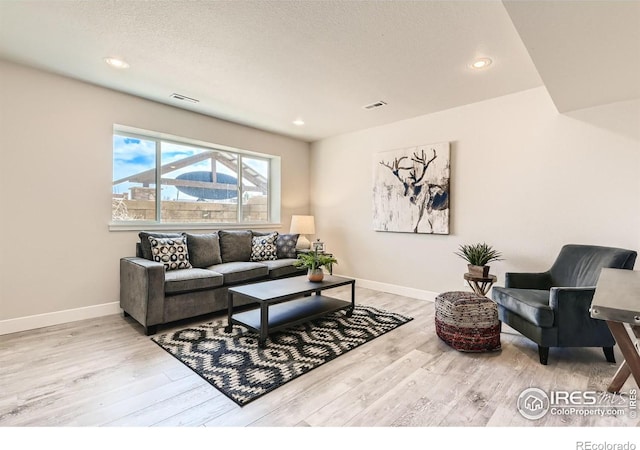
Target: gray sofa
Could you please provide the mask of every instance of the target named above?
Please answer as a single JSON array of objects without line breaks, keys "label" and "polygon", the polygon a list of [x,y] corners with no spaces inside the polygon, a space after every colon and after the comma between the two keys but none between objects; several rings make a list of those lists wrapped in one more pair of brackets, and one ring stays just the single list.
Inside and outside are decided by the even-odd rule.
[{"label": "gray sofa", "polygon": [[[227,289],[232,286],[285,277],[304,275],[305,269],[295,268],[297,234],[261,233],[249,230],[220,230],[205,234],[140,232],[135,257],[125,257],[120,259],[120,304],[125,316],[131,316],[143,326],[147,335],[155,334],[159,325],[227,309]],[[250,302],[234,299],[234,306],[241,306]]]}]

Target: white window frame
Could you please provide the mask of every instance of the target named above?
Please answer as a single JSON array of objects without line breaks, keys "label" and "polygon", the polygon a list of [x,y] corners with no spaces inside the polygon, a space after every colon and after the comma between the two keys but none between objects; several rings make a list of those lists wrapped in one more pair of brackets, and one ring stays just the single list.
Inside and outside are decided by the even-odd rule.
[{"label": "white window frame", "polygon": [[[155,186],[156,220],[152,221],[137,220],[133,221],[114,221],[111,215],[113,209],[109,209],[110,220],[108,226],[110,231],[173,230],[235,229],[260,228],[270,229],[280,226],[280,205],[281,161],[279,156],[266,154],[177,136],[120,125],[114,125],[112,136],[117,135],[155,142],[155,159],[156,181]],[[164,142],[201,149],[231,153],[238,157],[238,189],[237,216],[235,222],[161,222],[162,197],[161,193],[162,185],[157,181],[161,179],[161,142]],[[242,157],[265,160],[269,166],[269,174],[267,184],[268,205],[267,210],[268,218],[267,222],[242,222],[243,192],[242,169]]]}]

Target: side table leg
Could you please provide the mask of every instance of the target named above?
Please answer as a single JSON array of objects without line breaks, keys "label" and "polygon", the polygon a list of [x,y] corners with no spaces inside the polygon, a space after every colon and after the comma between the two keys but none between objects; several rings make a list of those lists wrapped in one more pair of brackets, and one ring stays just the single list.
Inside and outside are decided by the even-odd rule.
[{"label": "side table leg", "polygon": [[625,360],[622,363],[616,372],[612,380],[607,389],[608,392],[614,393],[618,393],[628,378],[631,374],[631,370]]},{"label": "side table leg", "polygon": [[[623,323],[610,321],[606,322],[619,347],[625,359],[623,366],[621,366],[608,388],[608,392],[613,392],[612,389],[620,388],[617,386],[624,383],[628,377],[627,369],[623,369],[624,365],[628,366],[628,370],[635,380],[636,384],[640,386],[640,356],[631,339]],[[635,327],[633,328],[634,334],[636,333]],[[626,375],[624,379],[621,378]]]}]

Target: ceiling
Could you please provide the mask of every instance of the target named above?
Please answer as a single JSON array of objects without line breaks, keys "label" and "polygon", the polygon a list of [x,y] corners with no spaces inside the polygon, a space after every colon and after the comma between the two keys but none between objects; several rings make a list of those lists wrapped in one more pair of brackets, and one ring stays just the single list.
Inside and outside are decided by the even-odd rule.
[{"label": "ceiling", "polygon": [[[620,101],[640,98],[640,2],[532,1],[248,1],[21,1],[0,1],[0,58],[42,69],[167,104],[308,141],[314,140],[439,111],[545,85],[560,112]],[[128,69],[114,69],[103,62],[108,55],[123,58],[131,65]],[[476,57],[490,57],[493,62],[487,69],[474,70],[468,66]],[[196,104],[170,98],[172,92],[200,100]],[[388,105],[366,111],[363,106],[382,100]],[[291,122],[301,117],[306,125],[298,127]]]}]

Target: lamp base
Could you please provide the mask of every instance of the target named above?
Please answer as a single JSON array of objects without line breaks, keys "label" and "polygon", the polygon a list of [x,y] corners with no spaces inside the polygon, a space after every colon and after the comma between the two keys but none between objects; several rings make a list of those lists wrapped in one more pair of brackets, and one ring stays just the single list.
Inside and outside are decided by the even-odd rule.
[{"label": "lamp base", "polygon": [[306,236],[302,235],[299,235],[296,246],[296,250],[306,250],[310,248],[311,247],[311,243]]}]

